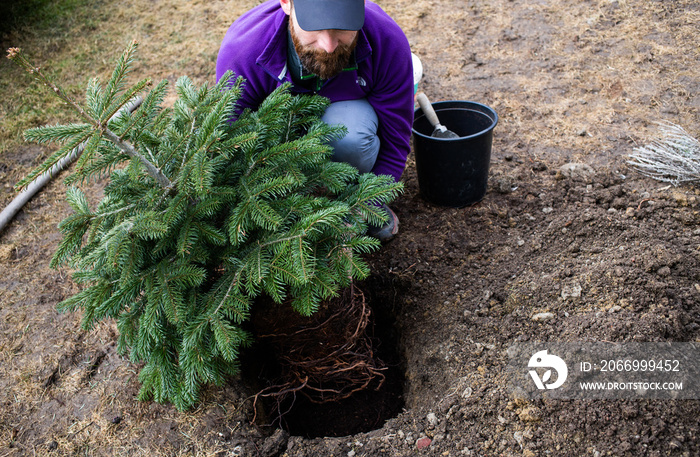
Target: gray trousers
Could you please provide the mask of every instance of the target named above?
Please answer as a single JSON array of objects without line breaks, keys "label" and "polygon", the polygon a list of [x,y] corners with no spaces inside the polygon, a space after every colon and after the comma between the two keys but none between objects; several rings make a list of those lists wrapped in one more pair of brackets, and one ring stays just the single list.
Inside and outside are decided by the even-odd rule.
[{"label": "gray trousers", "polygon": [[354,166],[362,173],[367,173],[371,171],[378,155],[380,144],[377,134],[378,128],[378,118],[373,108],[366,99],[333,102],[326,110],[321,119],[328,125],[342,124],[347,128],[348,132],[344,138],[330,143],[334,150],[332,161],[345,162]]}]

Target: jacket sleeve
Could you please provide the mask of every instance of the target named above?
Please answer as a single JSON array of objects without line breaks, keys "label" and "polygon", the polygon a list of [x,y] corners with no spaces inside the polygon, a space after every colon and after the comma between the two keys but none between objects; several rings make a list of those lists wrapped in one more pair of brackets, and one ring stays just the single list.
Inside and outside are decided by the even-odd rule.
[{"label": "jacket sleeve", "polygon": [[248,56],[237,51],[242,48],[238,43],[225,41],[222,45],[219,52],[216,69],[216,78],[218,82],[226,71],[232,71],[236,77],[244,77],[242,93],[236,104],[234,115],[234,119],[237,118],[244,109],[249,108],[255,110],[264,100],[267,94],[274,90],[274,86],[271,88],[262,87],[268,85],[266,79],[269,79],[265,75],[261,75],[259,71],[255,71],[255,63],[246,61]]},{"label": "jacket sleeve", "polygon": [[242,93],[237,103],[234,115],[235,118],[246,108],[256,109],[273,90],[281,83],[277,75],[269,74],[264,68],[260,61],[267,52],[274,55],[275,48],[280,46],[276,38],[285,15],[280,9],[278,0],[269,0],[244,14],[231,25],[223,40],[218,53],[216,65],[216,78],[218,82],[226,71],[233,71],[236,77],[243,77],[245,80]]},{"label": "jacket sleeve", "polygon": [[386,42],[382,44],[382,52],[375,56],[375,85],[372,91],[368,96],[368,100],[377,114],[379,122],[378,135],[380,139],[380,150],[372,172],[378,175],[391,175],[396,182],[401,179],[410,149],[410,140],[414,114],[414,95],[413,72],[410,46],[407,39],[397,25],[398,32],[389,37],[392,45],[388,46]]}]

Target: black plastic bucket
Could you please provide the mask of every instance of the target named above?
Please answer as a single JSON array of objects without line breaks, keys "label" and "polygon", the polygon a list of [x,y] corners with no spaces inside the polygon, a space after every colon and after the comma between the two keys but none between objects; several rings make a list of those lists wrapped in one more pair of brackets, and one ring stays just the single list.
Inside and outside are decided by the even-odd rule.
[{"label": "black plastic bucket", "polygon": [[442,125],[457,134],[460,138],[448,139],[431,136],[434,129],[420,108],[416,110],[413,128],[413,141],[420,192],[425,199],[437,205],[456,207],[463,207],[479,202],[486,193],[494,127],[498,121],[498,114],[490,107],[472,101],[443,101],[432,104]]}]

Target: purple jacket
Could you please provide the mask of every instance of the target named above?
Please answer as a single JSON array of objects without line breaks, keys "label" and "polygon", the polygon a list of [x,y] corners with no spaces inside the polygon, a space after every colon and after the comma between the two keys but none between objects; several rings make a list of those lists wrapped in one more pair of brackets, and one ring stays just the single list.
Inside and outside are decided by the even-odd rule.
[{"label": "purple jacket", "polygon": [[[391,175],[397,182],[402,175],[410,148],[410,138],[414,111],[412,63],[409,43],[402,30],[378,5],[367,0],[364,26],[359,32],[356,56],[358,67],[357,71],[345,71],[327,81],[317,94],[327,97],[333,102],[366,98],[377,114],[379,123],[380,150],[372,172],[378,175]],[[278,0],[269,0],[247,12],[232,24],[224,38],[218,55],[216,71],[218,81],[227,70],[232,70],[236,75],[244,77],[246,81],[243,94],[239,100],[237,108],[241,110],[247,108],[256,109],[273,90],[284,82],[293,82],[287,67],[287,37],[288,17],[281,8]],[[294,86],[291,93],[309,93],[306,89]]]}]

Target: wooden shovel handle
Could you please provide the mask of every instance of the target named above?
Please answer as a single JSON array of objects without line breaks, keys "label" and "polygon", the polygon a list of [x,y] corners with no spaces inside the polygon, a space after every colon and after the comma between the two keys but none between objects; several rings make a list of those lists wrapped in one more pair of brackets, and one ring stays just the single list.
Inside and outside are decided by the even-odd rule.
[{"label": "wooden shovel handle", "polygon": [[420,107],[423,112],[430,123],[433,127],[437,127],[440,123],[436,113],[430,102],[428,98],[424,93],[421,92],[417,94],[417,100]]}]

